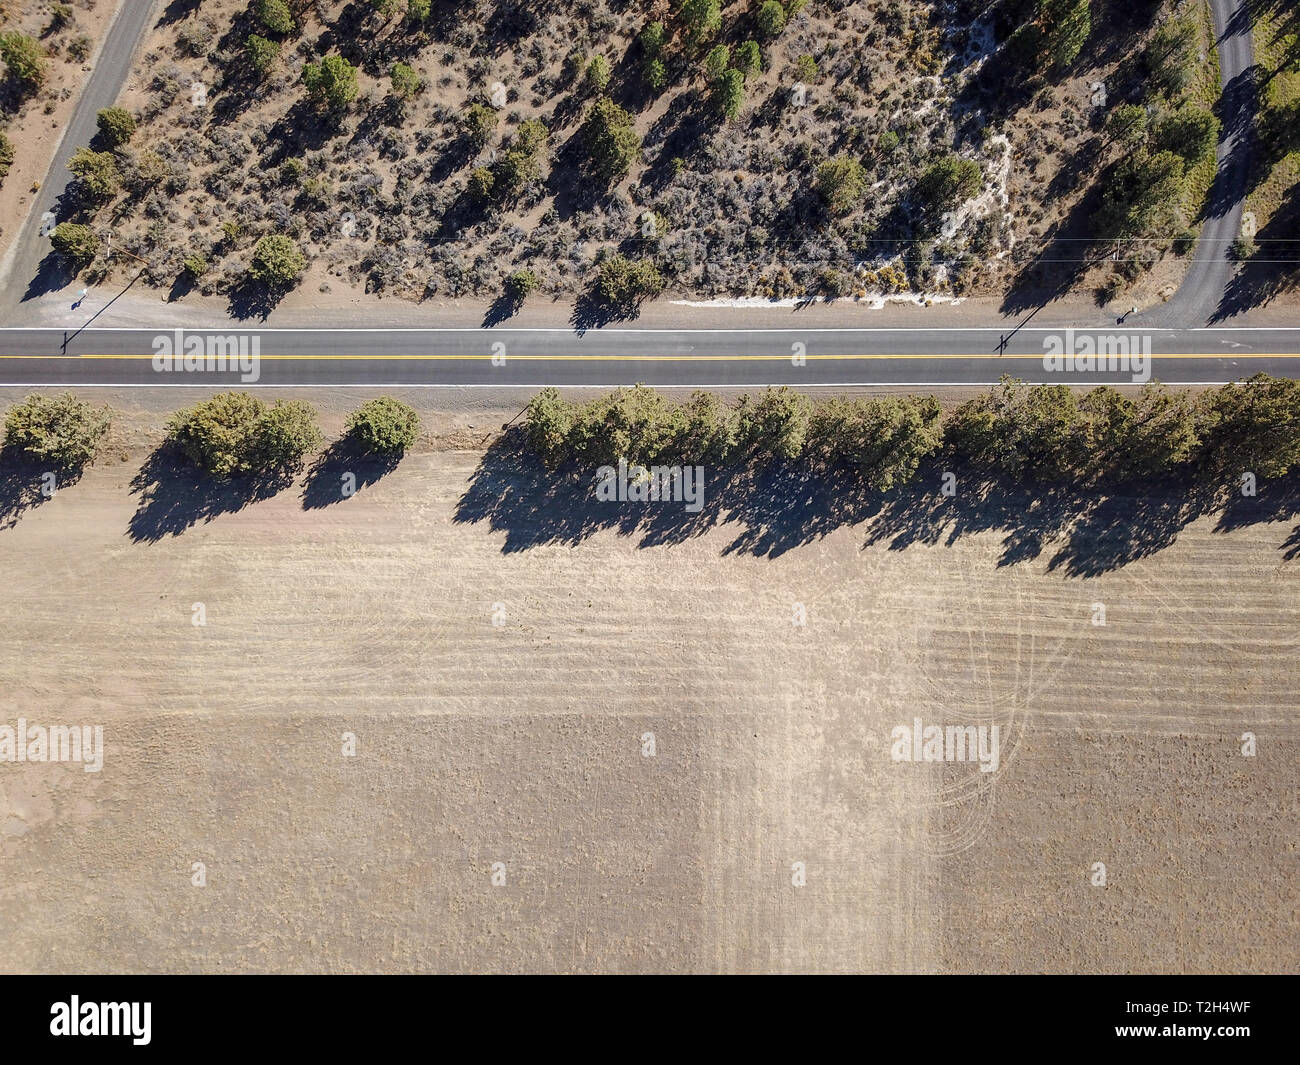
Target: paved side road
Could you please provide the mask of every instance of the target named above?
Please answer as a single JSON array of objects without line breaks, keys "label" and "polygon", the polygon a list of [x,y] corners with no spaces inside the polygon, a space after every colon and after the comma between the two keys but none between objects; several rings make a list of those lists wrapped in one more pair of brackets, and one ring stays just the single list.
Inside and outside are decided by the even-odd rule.
[{"label": "paved side road", "polygon": [[123,0],[105,38],[79,102],[56,150],[55,156],[19,234],[5,259],[3,274],[5,283],[0,292],[0,317],[6,317],[19,305],[37,279],[43,262],[50,252],[49,238],[40,235],[41,218],[44,213],[57,210],[59,199],[72,179],[66,164],[77,148],[87,146],[97,134],[97,111],[115,104],[130,72],[134,56],[151,26],[158,0]]},{"label": "paved side road", "polygon": [[1245,200],[1249,189],[1249,175],[1257,98],[1248,0],[1209,0],[1219,56],[1222,94],[1219,108],[1222,130],[1217,150],[1218,168],[1207,206],[1207,214],[1191,265],[1180,288],[1164,306],[1149,313],[1146,317],[1165,325],[1201,324],[1215,320],[1227,310],[1222,306],[1235,266],[1230,256],[1231,244],[1240,234]]}]

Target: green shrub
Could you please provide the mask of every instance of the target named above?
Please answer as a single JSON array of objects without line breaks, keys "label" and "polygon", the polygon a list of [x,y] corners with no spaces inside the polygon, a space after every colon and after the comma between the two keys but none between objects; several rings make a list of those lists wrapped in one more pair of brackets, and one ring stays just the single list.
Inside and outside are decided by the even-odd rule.
[{"label": "green shrub", "polygon": [[1093,232],[1097,239],[1114,239],[1141,236],[1154,229],[1163,229],[1172,221],[1174,209],[1181,200],[1185,185],[1185,165],[1181,157],[1167,151],[1154,154],[1142,149],[1120,159],[1104,179],[1100,204],[1093,220]]},{"label": "green shrub", "polygon": [[79,148],[67,165],[77,179],[78,191],[83,198],[96,203],[111,199],[118,191],[120,186],[120,175],[115,157],[112,152],[94,152],[87,148]]},{"label": "green shrub", "polygon": [[943,441],[940,406],[933,397],[892,396],[865,400],[833,399],[817,407],[811,416],[808,431],[808,449],[814,457],[831,466],[843,466],[855,470],[870,487],[884,491],[913,478],[921,462],[939,449]]},{"label": "green shrub", "polygon": [[64,222],[55,227],[51,234],[51,242],[55,251],[66,258],[77,270],[94,260],[100,249],[100,240],[88,226],[77,223]]},{"label": "green shrub", "polygon": [[950,154],[936,161],[923,173],[917,183],[915,192],[919,204],[926,213],[937,214],[953,209],[962,202],[975,196],[981,187],[982,172],[977,162]]},{"label": "green shrub", "polygon": [[1169,151],[1181,157],[1189,166],[1193,166],[1214,153],[1219,138],[1221,125],[1218,119],[1209,111],[1191,106],[1186,106],[1176,111],[1161,116],[1152,131],[1151,150],[1156,152]]},{"label": "green shrub", "polygon": [[659,58],[648,59],[643,68],[643,76],[649,88],[655,92],[661,91],[667,81],[667,70],[663,62]]},{"label": "green shrub", "polygon": [[713,96],[714,107],[726,120],[731,121],[738,117],[744,102],[744,78],[740,70],[730,69],[725,71],[715,85]]},{"label": "green shrub", "polygon": [[757,24],[760,32],[769,39],[777,36],[784,30],[786,22],[786,14],[780,3],[775,0],[765,0],[757,13]]},{"label": "green shrub", "polygon": [[1053,67],[1059,71],[1071,65],[1079,55],[1091,32],[1091,0],[1040,0],[1040,18],[1046,32],[1045,52]]},{"label": "green shrub", "polygon": [[498,111],[481,103],[474,103],[467,107],[462,118],[462,125],[465,135],[475,148],[482,148],[487,144],[496,128],[499,120]]},{"label": "green shrub", "polygon": [[400,62],[395,62],[390,69],[390,79],[394,95],[401,99],[407,99],[419,92],[422,86],[422,80],[416,71],[410,65]]},{"label": "green shrub", "polygon": [[1076,396],[1067,386],[1032,386],[1005,377],[997,389],[966,403],[953,414],[946,427],[946,441],[963,458],[975,465],[1010,477],[1051,480],[1074,468],[1083,451],[1084,431]]},{"label": "green shrub", "polygon": [[326,56],[318,63],[309,63],[304,66],[302,77],[310,98],[318,104],[323,104],[332,112],[341,112],[358,96],[357,70],[342,56],[336,54]]},{"label": "green shrub", "polygon": [[608,61],[604,56],[599,54],[592,57],[586,66],[585,75],[587,82],[598,92],[604,92],[609,85],[610,75],[610,69]]},{"label": "green shrub", "polygon": [[648,58],[658,58],[661,54],[666,38],[666,30],[663,22],[656,21],[646,25],[639,35],[638,39],[644,54]]},{"label": "green shrub", "polygon": [[467,184],[467,191],[472,200],[483,205],[492,201],[495,185],[495,176],[493,170],[487,167],[478,167],[470,172]]},{"label": "green shrub", "polygon": [[111,424],[111,418],[107,406],[95,407],[69,392],[53,397],[33,394],[9,409],[5,418],[5,444],[39,461],[51,463],[62,469],[76,470],[93,460]]},{"label": "green shrub", "polygon": [[718,32],[721,26],[721,7],[720,0],[683,0],[680,8],[688,42],[693,47],[697,47]]},{"label": "green shrub", "polygon": [[1257,242],[1252,237],[1239,236],[1232,241],[1229,250],[1230,257],[1238,261],[1245,261],[1257,255],[1259,250]]},{"label": "green shrub", "polygon": [[832,214],[838,216],[846,215],[860,205],[868,184],[866,172],[859,160],[842,154],[819,165],[815,175],[816,189]]},{"label": "green shrub", "polygon": [[47,76],[45,51],[36,39],[18,32],[0,33],[0,60],[6,65],[9,75],[27,92],[37,92],[44,84]]},{"label": "green shrub", "polygon": [[1130,146],[1137,143],[1146,135],[1148,114],[1144,107],[1134,104],[1124,104],[1116,108],[1109,116],[1106,124],[1108,132],[1123,144]]},{"label": "green shrub", "polygon": [[256,0],[254,8],[256,18],[267,31],[279,35],[286,35],[292,33],[296,25],[291,11],[286,0]]},{"label": "green shrub", "polygon": [[563,400],[555,388],[551,387],[542,390],[528,404],[524,425],[529,445],[545,464],[552,467],[557,466],[572,457],[570,438],[574,417],[572,406]]},{"label": "green shrub", "polygon": [[419,416],[412,406],[390,397],[384,396],[368,401],[351,414],[347,423],[347,432],[363,451],[374,454],[393,456],[401,454],[417,441],[419,430]]},{"label": "green shrub", "polygon": [[1120,478],[1150,478],[1164,474],[1191,460],[1200,444],[1198,410],[1195,402],[1187,392],[1174,393],[1156,381],[1146,384],[1136,400],[1128,398],[1113,388],[1105,386],[1093,389],[1079,400],[1079,410],[1086,439],[1085,453],[1088,460]]},{"label": "green shrub", "polygon": [[1041,70],[1062,71],[1071,65],[1078,56],[1091,31],[1090,0],[1037,0],[1035,18],[1019,27],[1008,40],[1008,52],[1020,66],[1030,72]]},{"label": "green shrub", "polygon": [[215,476],[224,477],[291,470],[299,466],[307,453],[318,448],[322,442],[313,408],[301,401],[277,401],[272,408],[248,393],[226,392],[174,414],[167,422],[167,436],[191,461]]},{"label": "green shrub", "polygon": [[640,156],[641,142],[633,127],[631,115],[609,99],[601,98],[589,109],[580,131],[587,153],[589,167],[597,176],[608,184],[621,179]]},{"label": "green shrub", "polygon": [[811,404],[807,397],[785,386],[767,389],[756,403],[747,395],[742,397],[736,413],[736,439],[739,455],[766,458],[791,459],[797,457],[803,450],[810,422]]},{"label": "green shrub", "polygon": [[535,273],[528,269],[521,269],[510,274],[505,280],[505,290],[509,299],[517,305],[521,304],[539,286],[539,281]]},{"label": "green shrub", "polygon": [[755,41],[749,40],[744,42],[737,48],[734,58],[734,65],[747,80],[758,76],[762,71],[763,67],[761,50]]},{"label": "green shrub", "polygon": [[97,124],[100,136],[109,147],[117,147],[128,142],[136,129],[136,122],[131,113],[120,107],[110,107],[99,111],[97,115]]},{"label": "green shrub", "polygon": [[621,458],[632,464],[652,465],[672,456],[668,448],[672,439],[671,408],[661,395],[642,384],[629,389],[620,389],[586,403],[574,411],[567,439],[569,449],[576,460],[589,465],[612,465]]},{"label": "green shrub", "polygon": [[620,254],[615,254],[604,259],[599,266],[596,284],[596,294],[603,303],[611,305],[622,305],[634,303],[659,294],[664,287],[664,281],[658,269],[651,260],[631,260]]},{"label": "green shrub", "polygon": [[257,74],[262,75],[269,73],[278,58],[280,47],[279,43],[257,34],[250,34],[246,42],[246,52],[250,65]]},{"label": "green shrub", "polygon": [[704,66],[707,79],[712,82],[718,80],[728,68],[730,61],[730,48],[724,44],[718,44],[705,55]]},{"label": "green shrub", "polygon": [[289,237],[277,234],[262,237],[255,247],[249,272],[252,278],[272,288],[288,287],[298,280],[306,266],[306,258]]},{"label": "green shrub", "polygon": [[1201,405],[1201,431],[1203,438],[1203,457],[1211,468],[1231,476],[1249,472],[1260,478],[1280,477],[1300,462],[1300,382],[1287,378],[1276,378],[1257,373],[1244,383],[1227,385],[1203,395]]},{"label": "green shrub", "polygon": [[15,157],[15,152],[12,143],[4,132],[0,130],[0,184],[7,177]]}]

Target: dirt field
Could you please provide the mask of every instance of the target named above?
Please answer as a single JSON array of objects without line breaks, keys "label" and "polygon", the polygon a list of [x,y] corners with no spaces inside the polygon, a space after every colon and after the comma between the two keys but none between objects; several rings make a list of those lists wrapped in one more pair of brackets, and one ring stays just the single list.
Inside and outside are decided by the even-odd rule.
[{"label": "dirt field", "polygon": [[[143,414],[114,457],[0,531],[0,575],[12,604],[0,619],[1,723],[103,724],[104,768],[0,762],[0,969],[7,971],[1003,971],[1295,971],[1300,949],[1296,886],[1300,573],[1295,519],[1222,530],[1212,516],[1189,525],[1168,548],[1088,580],[1068,577],[1052,544],[1035,560],[1000,566],[1008,545],[996,530],[902,547],[859,524],[787,550],[762,550],[738,522],[665,546],[646,546],[644,528],[581,527],[505,494],[493,509],[479,451],[424,449],[347,501],[305,500],[302,483],[240,510],[193,519],[131,493],[146,433]],[[1000,725],[1000,768],[891,761],[891,730],[920,718],[926,723]],[[1257,756],[1239,753],[1244,731],[1257,735]],[[1107,886],[1090,886],[1094,862],[1106,863]],[[193,862],[206,864],[206,887],[192,886]],[[792,885],[794,862],[805,862],[806,886]]]}]

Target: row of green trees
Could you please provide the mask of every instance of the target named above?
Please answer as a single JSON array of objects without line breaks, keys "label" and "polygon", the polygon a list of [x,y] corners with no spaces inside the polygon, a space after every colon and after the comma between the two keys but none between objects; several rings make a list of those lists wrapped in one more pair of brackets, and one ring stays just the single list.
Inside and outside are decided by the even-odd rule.
[{"label": "row of green trees", "polygon": [[525,427],[530,446],[548,466],[613,464],[620,458],[642,465],[739,465],[779,459],[801,459],[820,466],[853,470],[870,486],[884,490],[910,480],[923,460],[941,453],[997,477],[1044,482],[1073,477],[1131,480],[1199,469],[1233,475],[1248,471],[1260,478],[1279,477],[1300,462],[1300,382],[1258,375],[1248,381],[1194,394],[1152,382],[1134,396],[1106,386],[1082,394],[1067,386],[1033,386],[1011,379],[944,416],[934,396],[888,396],[815,402],[788,387],[774,388],[729,407],[710,392],[698,392],[683,404],[674,404],[649,387],[637,385],[579,404],[569,403],[554,388],[541,391],[528,406]]},{"label": "row of green trees", "polygon": [[[1199,36],[1191,19],[1182,16],[1165,19],[1136,58],[1135,68],[1140,76],[1140,91],[1112,109],[1105,123],[1111,147],[1122,153],[1101,177],[1102,195],[1093,222],[1093,232],[1099,239],[1155,237],[1177,232],[1196,212],[1198,204],[1187,201],[1190,193],[1205,195],[1221,130],[1220,120],[1188,91],[1198,67]],[[1119,272],[1130,282],[1151,262],[1143,257],[1131,255]],[[1195,234],[1185,228],[1178,244],[1191,248]]]},{"label": "row of green trees", "polygon": [[[216,477],[257,475],[296,469],[307,455],[319,449],[323,441],[314,408],[305,402],[278,400],[271,406],[249,393],[226,392],[176,413],[166,422],[167,440],[191,461]],[[58,469],[78,470],[93,461],[110,429],[111,414],[107,406],[96,407],[71,393],[49,396],[36,393],[5,412],[5,450]],[[346,442],[359,454],[396,459],[415,443],[419,432],[419,416],[411,406],[385,395],[366,402],[348,417]]]}]

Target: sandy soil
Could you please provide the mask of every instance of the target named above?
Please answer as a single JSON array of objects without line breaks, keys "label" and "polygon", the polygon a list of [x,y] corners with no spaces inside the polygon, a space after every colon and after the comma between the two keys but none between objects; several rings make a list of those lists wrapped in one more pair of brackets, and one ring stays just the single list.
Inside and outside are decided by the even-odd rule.
[{"label": "sandy soil", "polygon": [[[645,546],[643,529],[598,528],[569,539],[548,536],[553,513],[474,521],[466,500],[484,453],[425,447],[349,500],[305,507],[301,484],[240,510],[149,537],[131,488],[150,414],[136,412],[138,437],[0,534],[0,575],[14,604],[0,619],[1,720],[104,725],[105,767],[0,763],[0,969],[7,971],[966,971],[1295,971],[1300,951],[1296,885],[1300,572],[1293,522],[1259,522],[1225,533],[1202,518],[1160,553],[1089,580],[1068,579],[1049,559],[999,566],[1006,544],[997,532],[899,548],[858,525],[764,558],[732,523],[671,546]],[[999,724],[1005,737],[999,770],[891,762],[890,730],[919,716],[927,723]],[[1237,737],[1255,732],[1259,754],[1243,758]],[[1106,863],[1108,886],[1089,886],[1093,862]],[[191,886],[193,862],[205,863],[207,886]],[[792,863],[805,862],[807,886],[792,885]],[[1107,606],[1106,626],[1090,624],[1096,602]]]},{"label": "sandy soil", "polygon": [[[5,114],[3,129],[15,148],[14,162],[0,189],[0,259],[6,252],[35,200],[35,186],[44,179],[75,106],[81,88],[92,68],[91,64],[119,0],[73,0],[73,22],[44,43],[49,50],[58,49],[47,61],[48,83],[14,115]],[[24,3],[25,12],[0,26],[5,31],[16,29],[38,36],[49,23],[49,4]],[[89,40],[90,53],[82,63],[66,52],[67,43],[83,37]],[[70,157],[77,145],[65,146]]]},{"label": "sandy soil", "polygon": [[[660,299],[642,304],[634,316],[611,324],[608,328],[699,329],[863,328],[1012,327],[1027,320],[1031,311],[1008,310],[1001,299],[979,297],[945,304],[891,304],[880,308],[857,300],[818,301],[792,306],[776,303],[759,306],[719,306]],[[533,299],[509,318],[497,319],[488,303],[474,299],[432,300],[417,304],[400,299],[318,292],[301,286],[285,294],[270,312],[240,319],[250,324],[278,328],[479,328],[490,320],[498,328],[575,328],[575,304],[566,300]],[[20,305],[0,326],[80,328],[94,315],[93,328],[175,328],[230,322],[234,316],[229,299],[189,294],[182,302],[152,295],[138,286],[123,291],[107,283],[92,285],[85,300],[74,310],[83,281],[75,280],[64,288]],[[1121,302],[1102,308],[1090,297],[1070,296],[1052,300],[1033,312],[1034,326],[1108,323],[1133,305]],[[1231,324],[1295,324],[1294,312],[1254,308]]]}]

